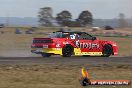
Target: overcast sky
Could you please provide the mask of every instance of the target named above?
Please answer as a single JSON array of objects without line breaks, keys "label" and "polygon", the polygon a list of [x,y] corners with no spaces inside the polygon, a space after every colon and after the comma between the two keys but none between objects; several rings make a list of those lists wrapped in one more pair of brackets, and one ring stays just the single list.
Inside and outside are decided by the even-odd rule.
[{"label": "overcast sky", "polygon": [[39,8],[44,7],[52,7],[54,12],[54,16],[58,13],[62,11],[63,10],[68,10],[72,13],[73,17],[74,18],[75,18],[79,15],[81,11],[86,10],[88,10],[93,13],[94,18],[117,18],[119,13],[125,13],[126,17],[128,18],[132,18],[132,0],[0,0],[0,17],[8,17],[37,17],[37,14],[39,10]]}]

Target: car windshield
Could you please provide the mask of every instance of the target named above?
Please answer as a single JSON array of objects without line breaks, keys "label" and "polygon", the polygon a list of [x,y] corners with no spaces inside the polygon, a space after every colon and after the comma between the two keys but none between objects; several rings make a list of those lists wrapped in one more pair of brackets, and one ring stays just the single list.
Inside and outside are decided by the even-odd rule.
[{"label": "car windshield", "polygon": [[47,37],[52,38],[63,38],[67,37],[68,33],[56,32],[54,33],[52,33]]}]

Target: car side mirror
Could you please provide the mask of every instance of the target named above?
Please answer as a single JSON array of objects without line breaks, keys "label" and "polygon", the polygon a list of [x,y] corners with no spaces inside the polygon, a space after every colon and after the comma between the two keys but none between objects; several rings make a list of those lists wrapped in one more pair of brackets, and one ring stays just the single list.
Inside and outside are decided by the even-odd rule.
[{"label": "car side mirror", "polygon": [[96,40],[97,38],[96,37],[92,37],[92,40]]}]

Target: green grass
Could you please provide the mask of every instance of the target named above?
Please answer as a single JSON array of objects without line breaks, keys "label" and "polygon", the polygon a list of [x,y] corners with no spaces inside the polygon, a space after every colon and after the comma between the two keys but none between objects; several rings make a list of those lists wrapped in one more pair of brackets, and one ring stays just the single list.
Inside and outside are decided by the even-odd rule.
[{"label": "green grass", "polygon": [[[56,64],[54,65],[41,65],[21,66],[23,65],[17,66],[0,66],[0,84],[0,88],[84,88],[80,85],[79,80],[81,73],[80,75],[80,70],[83,65],[64,65]],[[125,68],[125,69],[121,67],[122,68],[117,68],[117,66],[111,66],[113,65],[106,67],[108,66],[103,66],[103,65],[98,67],[96,66],[85,65],[86,69],[87,67],[90,75],[91,80],[92,79],[128,79],[132,80],[132,68]],[[90,87],[83,87],[86,88],[110,88],[114,86],[92,86]],[[113,88],[130,88],[130,86],[116,86]],[[131,64],[130,66],[132,66]]]}]

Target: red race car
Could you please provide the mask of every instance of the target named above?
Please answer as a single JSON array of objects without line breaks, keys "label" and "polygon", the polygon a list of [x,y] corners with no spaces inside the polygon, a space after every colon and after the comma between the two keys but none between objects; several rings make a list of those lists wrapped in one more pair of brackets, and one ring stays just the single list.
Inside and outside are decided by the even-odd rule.
[{"label": "red race car", "polygon": [[116,43],[115,43],[111,41],[104,40],[100,40],[93,36],[85,32],[66,32],[58,31],[50,34],[48,38],[34,38],[31,47],[32,48],[31,51],[33,53],[40,54],[44,57],[50,57],[52,55],[62,55],[64,57],[69,57],[73,55],[78,56],[100,56],[109,57],[111,55],[117,55],[118,53],[117,47]]}]

